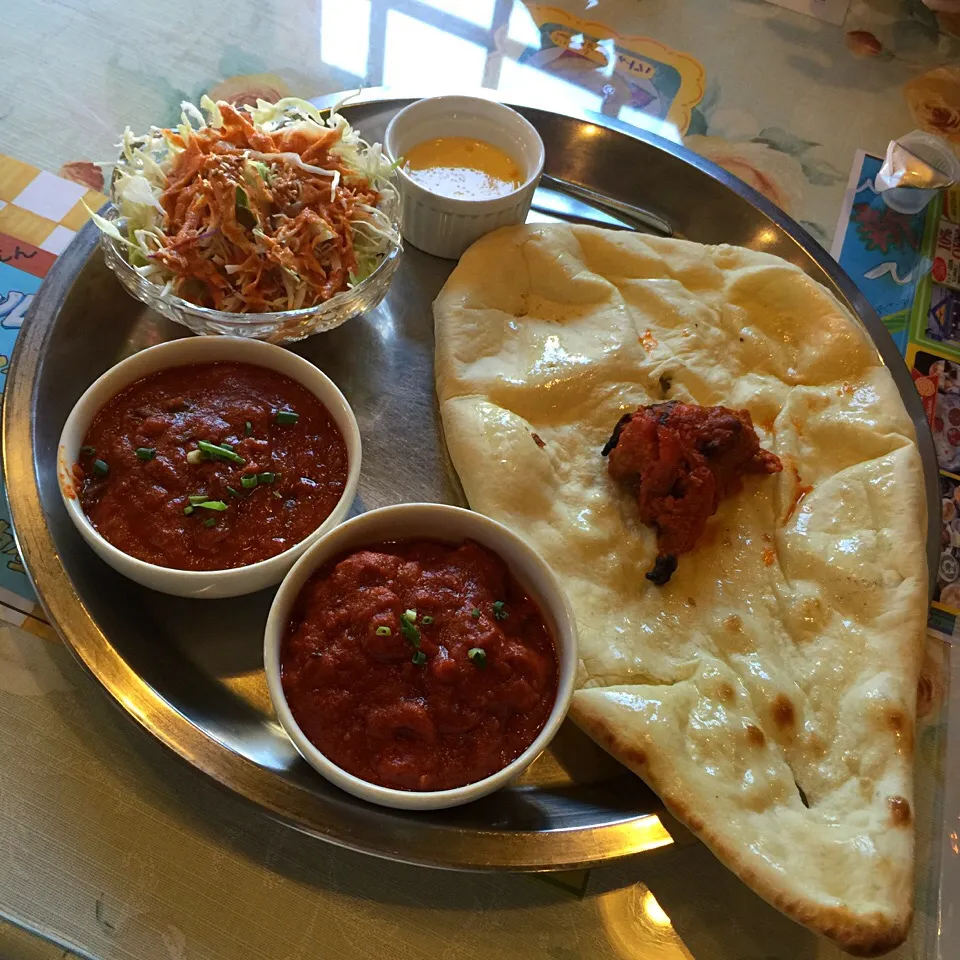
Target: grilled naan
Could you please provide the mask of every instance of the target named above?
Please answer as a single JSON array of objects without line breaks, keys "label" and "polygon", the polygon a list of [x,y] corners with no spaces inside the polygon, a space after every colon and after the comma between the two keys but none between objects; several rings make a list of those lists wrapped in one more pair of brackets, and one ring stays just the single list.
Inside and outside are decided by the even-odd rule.
[{"label": "grilled naan", "polygon": [[[913,839],[912,774],[916,691],[926,612],[925,514],[922,469],[912,426],[891,377],[858,323],[831,294],[796,267],[767,253],[588,228],[550,225],[507,228],[482,239],[465,254],[435,303],[437,388],[448,449],[471,507],[509,525],[536,547],[561,577],[579,618],[581,666],[571,715],[594,739],[644,779],[717,856],[770,903],[854,953],[877,955],[904,940],[912,910]],[[623,412],[668,399],[749,410],[763,446],[779,456],[785,468],[775,476],[745,476],[743,491],[722,502],[697,545],[662,588],[644,578],[657,552],[655,532],[638,521],[636,498],[610,481],[600,451]]]}]

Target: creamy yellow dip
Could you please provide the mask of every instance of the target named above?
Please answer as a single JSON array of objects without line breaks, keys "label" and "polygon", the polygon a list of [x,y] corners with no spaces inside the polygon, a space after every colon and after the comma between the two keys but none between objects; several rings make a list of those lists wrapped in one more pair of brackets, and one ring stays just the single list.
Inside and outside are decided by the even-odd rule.
[{"label": "creamy yellow dip", "polygon": [[519,166],[508,154],[486,142],[468,137],[443,137],[424,141],[406,152],[404,170],[417,183],[433,193],[450,198],[476,200],[492,199],[506,195],[516,189],[523,179]]}]

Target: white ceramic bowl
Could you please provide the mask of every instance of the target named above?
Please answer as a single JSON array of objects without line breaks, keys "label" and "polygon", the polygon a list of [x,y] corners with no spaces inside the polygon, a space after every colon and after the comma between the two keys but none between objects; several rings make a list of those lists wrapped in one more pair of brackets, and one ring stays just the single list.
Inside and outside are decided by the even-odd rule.
[{"label": "white ceramic bowl", "polygon": [[[255,340],[230,337],[187,337],[150,347],[117,364],[95,381],[76,403],[63,428],[58,448],[58,480],[64,504],[78,531],[95,552],[114,569],[142,585],[172,595],[209,599],[239,596],[277,584],[306,549],[344,519],[353,503],[359,478],[361,459],[361,440],[355,417],[343,394],[328,377],[308,361],[280,347]],[[101,536],[86,517],[74,492],[72,469],[91,423],[104,405],[124,388],[150,374],[166,368],[212,362],[241,362],[272,369],[302,384],[324,404],[344,438],[348,457],[348,475],[341,499],[319,528],[298,544],[271,558],[239,568],[206,571],[180,570],[148,563],[124,553]]]},{"label": "white ceramic bowl", "polygon": [[412,245],[425,252],[439,257],[456,259],[476,240],[495,229],[524,222],[544,166],[544,148],[542,140],[533,125],[514,110],[498,102],[476,97],[444,96],[417,101],[397,113],[387,126],[384,143],[388,155],[395,161],[420,142],[439,137],[465,136],[485,141],[509,154],[520,166],[524,179],[518,188],[505,196],[486,200],[475,200],[443,197],[429,191],[416,182],[400,168],[398,174],[402,204],[401,227],[403,235]]},{"label": "white ceramic bowl", "polygon": [[[470,510],[442,504],[413,503],[375,509],[350,520],[329,532],[303,555],[282,583],[270,610],[265,632],[264,663],[269,692],[280,723],[306,761],[331,782],[359,798],[385,806],[403,809],[439,809],[460,805],[487,795],[518,777],[548,745],[566,716],[572,695],[577,662],[577,630],[572,608],[555,574],[534,549],[502,524]],[[326,561],[344,552],[377,542],[423,537],[453,544],[470,539],[497,553],[529,596],[539,606],[555,644],[559,666],[558,690],[555,704],[540,734],[522,754],[497,773],[463,787],[434,791],[406,791],[376,785],[350,774],[329,760],[305,735],[296,722],[286,700],[281,682],[280,649],[295,601],[307,580]]]}]

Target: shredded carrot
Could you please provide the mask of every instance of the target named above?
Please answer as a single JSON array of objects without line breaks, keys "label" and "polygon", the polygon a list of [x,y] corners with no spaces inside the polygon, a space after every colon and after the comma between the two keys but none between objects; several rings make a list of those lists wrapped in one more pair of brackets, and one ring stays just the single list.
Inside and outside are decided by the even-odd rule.
[{"label": "shredded carrot", "polygon": [[[330,152],[341,134],[336,129],[314,131],[301,127],[268,133],[257,129],[246,113],[220,103],[223,125],[194,131],[187,139],[170,130],[168,141],[181,148],[159,201],[164,211],[164,245],[150,256],[174,275],[173,293],[194,303],[237,312],[259,312],[320,304],[346,288],[351,271],[357,267],[351,220],[357,217],[357,205],[377,206],[380,193]],[[305,164],[340,174],[338,179],[301,168],[293,154]]]}]

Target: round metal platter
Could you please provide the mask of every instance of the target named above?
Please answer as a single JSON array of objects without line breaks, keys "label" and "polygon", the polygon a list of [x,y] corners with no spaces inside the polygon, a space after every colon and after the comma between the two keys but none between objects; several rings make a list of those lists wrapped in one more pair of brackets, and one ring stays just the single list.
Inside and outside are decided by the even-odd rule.
[{"label": "round metal platter", "polygon": [[[370,806],[331,787],[301,760],[273,717],[262,670],[262,630],[273,591],[234,600],[190,601],[153,593],[115,574],[84,545],[62,506],[55,468],[58,437],[72,404],[94,379],[125,356],[154,343],[186,334],[127,296],[102,262],[94,226],[88,224],[52,268],[21,331],[7,381],[3,423],[5,474],[19,546],[44,608],[77,657],[130,717],[197,769],[301,831],[350,848],[398,860],[463,869],[551,870],[591,865],[668,843],[658,798],[569,723],[519,784],[461,809],[410,814]],[[894,377],[919,433],[931,510],[937,505],[935,457],[925,416],[907,369],[881,322],[853,284],[811,237],[763,198],[723,171],[674,144],[599,117],[591,121],[520,107],[540,132],[546,147],[546,172],[638,206],[670,224],[675,235],[707,243],[732,243],[776,253],[831,289],[863,322]],[[407,248],[389,295],[378,310],[293,347],[336,380],[355,409],[365,444],[363,474],[355,512],[402,501],[465,502],[444,451],[434,394],[432,302],[454,265]],[[382,140],[387,121],[410,100],[380,99],[351,106],[344,111],[368,140]],[[936,557],[937,515],[930,514],[932,559]]]}]

